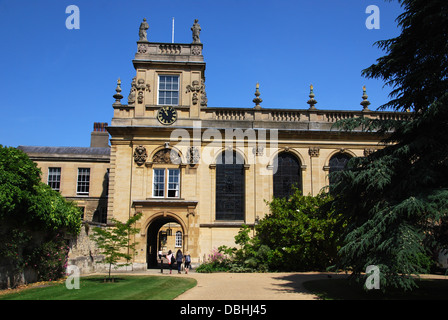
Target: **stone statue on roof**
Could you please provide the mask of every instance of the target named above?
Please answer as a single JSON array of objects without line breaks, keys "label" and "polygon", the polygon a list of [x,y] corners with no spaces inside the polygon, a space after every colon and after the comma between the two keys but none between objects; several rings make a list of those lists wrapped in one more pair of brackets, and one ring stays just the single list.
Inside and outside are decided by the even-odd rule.
[{"label": "stone statue on roof", "polygon": [[149,25],[146,21],[146,18],[144,18],[142,23],[141,24],[139,28],[139,41],[148,41],[147,38],[147,30],[149,29]]},{"label": "stone statue on roof", "polygon": [[195,19],[193,26],[191,27],[193,39],[193,43],[201,43],[200,40],[200,34],[201,28],[199,24],[198,23],[198,19]]}]

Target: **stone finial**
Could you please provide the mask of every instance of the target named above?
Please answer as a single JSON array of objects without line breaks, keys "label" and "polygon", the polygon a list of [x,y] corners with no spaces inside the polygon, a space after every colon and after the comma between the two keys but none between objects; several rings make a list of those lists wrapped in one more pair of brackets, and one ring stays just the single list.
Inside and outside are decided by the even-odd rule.
[{"label": "stone finial", "polygon": [[309,110],[316,110],[315,106],[313,105],[317,104],[317,102],[314,98],[315,96],[313,90],[313,86],[311,83],[310,88],[310,92],[309,96],[310,98],[307,102],[310,106]]},{"label": "stone finial", "polygon": [[193,26],[191,28],[192,33],[193,41],[192,43],[196,44],[201,43],[200,40],[200,36],[201,28],[199,24],[198,23],[198,19],[195,19]]},{"label": "stone finial", "polygon": [[147,22],[146,18],[144,18],[142,23],[140,24],[139,31],[139,41],[148,41],[147,38],[147,31],[149,28],[149,24]]},{"label": "stone finial", "polygon": [[368,107],[370,104],[371,103],[367,100],[368,96],[366,93],[366,88],[367,87],[363,86],[363,94],[362,96],[363,100],[360,104],[363,106],[363,110],[361,111],[371,111],[368,108]]},{"label": "stone finial", "polygon": [[261,109],[260,103],[263,101],[259,96],[260,96],[259,87],[259,83],[257,83],[256,86],[255,96],[256,96],[253,100],[254,103],[256,104],[254,108],[257,109]]},{"label": "stone finial", "polygon": [[117,93],[113,95],[113,98],[115,98],[115,103],[112,105],[121,105],[121,101],[119,100],[123,99],[123,95],[121,93],[122,89],[121,88],[121,81],[119,77],[117,81],[117,86],[115,90],[116,92]]}]

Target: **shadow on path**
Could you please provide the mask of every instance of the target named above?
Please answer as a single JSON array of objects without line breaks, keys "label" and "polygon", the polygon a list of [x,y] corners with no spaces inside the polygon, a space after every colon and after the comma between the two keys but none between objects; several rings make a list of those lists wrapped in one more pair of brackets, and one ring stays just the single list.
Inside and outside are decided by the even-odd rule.
[{"label": "shadow on path", "polygon": [[289,293],[308,294],[312,295],[313,294],[304,288],[303,283],[308,281],[326,279],[341,279],[348,278],[348,275],[344,274],[326,273],[293,273],[284,275],[275,276],[272,278],[279,281],[274,284],[278,288],[272,289],[280,293]]}]

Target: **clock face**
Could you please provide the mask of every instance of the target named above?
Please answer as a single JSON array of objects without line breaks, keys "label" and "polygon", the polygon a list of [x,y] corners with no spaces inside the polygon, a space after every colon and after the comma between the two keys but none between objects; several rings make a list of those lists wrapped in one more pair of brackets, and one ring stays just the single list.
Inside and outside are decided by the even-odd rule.
[{"label": "clock face", "polygon": [[177,119],[177,111],[171,106],[164,106],[159,109],[157,114],[157,118],[160,123],[164,125],[170,125],[174,123]]}]

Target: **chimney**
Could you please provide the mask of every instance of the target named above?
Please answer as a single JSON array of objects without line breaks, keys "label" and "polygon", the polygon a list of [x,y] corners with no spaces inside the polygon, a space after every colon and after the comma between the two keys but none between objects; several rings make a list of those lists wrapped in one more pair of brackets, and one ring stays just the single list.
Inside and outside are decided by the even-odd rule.
[{"label": "chimney", "polygon": [[106,130],[108,123],[99,122],[95,122],[93,131],[91,134],[91,140],[90,147],[110,148],[109,147],[109,134]]}]

